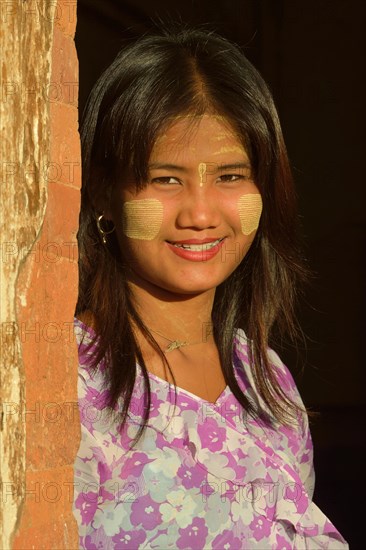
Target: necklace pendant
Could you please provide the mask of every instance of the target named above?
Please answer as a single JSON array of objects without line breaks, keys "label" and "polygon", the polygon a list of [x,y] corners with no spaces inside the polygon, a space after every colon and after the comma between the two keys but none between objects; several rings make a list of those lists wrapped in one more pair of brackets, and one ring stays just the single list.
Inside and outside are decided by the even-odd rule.
[{"label": "necklace pendant", "polygon": [[189,343],[176,340],[175,340],[171,342],[166,349],[165,352],[169,352],[184,346],[189,345],[187,344]]}]

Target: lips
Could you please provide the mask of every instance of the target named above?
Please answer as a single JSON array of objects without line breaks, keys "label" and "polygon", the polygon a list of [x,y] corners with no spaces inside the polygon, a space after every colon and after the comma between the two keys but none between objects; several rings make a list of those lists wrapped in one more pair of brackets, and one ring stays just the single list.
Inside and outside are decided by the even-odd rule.
[{"label": "lips", "polygon": [[210,237],[212,238],[198,239],[191,239],[179,241],[166,241],[172,244],[196,244],[200,245],[217,241],[222,240],[222,238],[218,237]]},{"label": "lips", "polygon": [[203,262],[208,261],[218,254],[224,244],[225,238],[215,240],[209,239],[201,239],[203,240],[194,239],[195,243],[191,243],[192,240],[181,241],[182,244],[173,243],[166,241],[167,245],[174,254],[186,260],[196,262]]},{"label": "lips", "polygon": [[202,252],[211,250],[218,246],[222,242],[223,238],[212,239],[206,238],[208,239],[192,239],[183,241],[167,242],[171,245],[182,250],[189,250],[193,252]]}]

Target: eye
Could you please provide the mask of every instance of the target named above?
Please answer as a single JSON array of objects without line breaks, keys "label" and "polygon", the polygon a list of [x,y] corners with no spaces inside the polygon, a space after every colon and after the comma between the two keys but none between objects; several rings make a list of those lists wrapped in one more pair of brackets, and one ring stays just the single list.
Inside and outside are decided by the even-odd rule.
[{"label": "eye", "polygon": [[170,177],[166,176],[168,177],[163,177],[153,178],[151,181],[151,183],[156,183],[164,185],[167,185],[180,184],[179,180],[176,180],[178,179],[174,177]]},{"label": "eye", "polygon": [[226,182],[235,182],[239,180],[248,180],[251,178],[247,175],[239,174],[225,174],[221,176],[220,175],[219,180]]}]

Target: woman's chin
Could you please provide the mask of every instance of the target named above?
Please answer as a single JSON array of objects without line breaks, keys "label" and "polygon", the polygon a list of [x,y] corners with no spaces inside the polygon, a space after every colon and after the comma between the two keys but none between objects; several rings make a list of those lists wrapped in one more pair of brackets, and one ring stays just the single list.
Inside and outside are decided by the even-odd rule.
[{"label": "woman's chin", "polygon": [[211,281],[206,278],[197,278],[193,280],[181,279],[156,279],[149,276],[144,277],[140,275],[129,278],[129,282],[131,282],[151,293],[170,293],[176,295],[183,295],[187,296],[200,294],[211,291],[217,287],[222,281],[211,280]]}]

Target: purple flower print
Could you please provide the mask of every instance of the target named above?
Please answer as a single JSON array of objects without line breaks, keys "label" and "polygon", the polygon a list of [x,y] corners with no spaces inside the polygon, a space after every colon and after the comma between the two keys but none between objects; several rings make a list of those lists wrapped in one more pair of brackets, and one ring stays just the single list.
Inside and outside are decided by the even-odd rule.
[{"label": "purple flower print", "polygon": [[189,401],[185,401],[183,398],[182,401],[180,403],[180,407],[182,411],[187,410],[191,410],[191,405]]},{"label": "purple flower print", "polygon": [[301,455],[301,459],[299,461],[300,465],[305,464],[310,464],[311,462],[308,451],[306,451]]},{"label": "purple flower print", "polygon": [[[226,467],[232,469],[235,473],[235,479],[240,483],[244,480],[247,472],[247,467],[242,464],[239,464],[239,460],[231,453],[221,453],[227,457],[227,463]],[[242,461],[243,463],[245,459],[243,453],[241,453],[242,457],[243,457]],[[239,457],[239,452],[238,452],[237,456]]]},{"label": "purple flower print", "polygon": [[89,524],[93,518],[98,507],[98,493],[93,491],[86,492],[88,493],[81,492],[78,496],[75,502],[75,507],[79,510],[82,520],[82,524],[85,525]]},{"label": "purple flower print", "polygon": [[99,492],[99,501],[101,505],[107,501],[109,500],[112,501],[115,499],[115,491],[112,483],[111,487],[111,491],[107,490],[104,486],[101,486]]},{"label": "purple flower print", "polygon": [[[177,402],[174,410],[174,387],[150,373],[151,404],[147,434],[131,449],[132,442],[140,426],[144,410],[144,381],[137,364],[137,375],[127,422],[122,430],[119,422],[107,425],[103,409],[108,396],[101,367],[108,368],[110,363],[102,361],[94,374],[86,365],[98,348],[80,345],[79,353],[78,403],[83,436],[75,463],[74,511],[79,530],[79,547],[91,550],[134,550],[140,548],[183,550],[242,550],[253,547],[271,550],[288,550],[293,547],[296,532],[305,539],[309,548],[334,545],[334,540],[340,541],[339,548],[348,548],[340,534],[308,497],[305,489],[313,483],[313,454],[311,437],[306,416],[299,416],[298,424],[291,429],[268,427],[263,420],[268,412],[264,406],[256,418],[242,417],[243,408],[228,389],[215,407],[182,390],[177,390]],[[240,386],[249,399],[257,398],[248,361],[245,333],[239,329],[235,340],[234,373]],[[290,373],[273,351],[270,359],[287,396],[302,404]],[[75,321],[78,344],[83,331],[80,322]],[[123,398],[117,401],[115,411],[121,410]],[[88,331],[84,344],[94,335]]]},{"label": "purple flower print", "polygon": [[[122,431],[116,435],[111,432],[110,433],[110,439],[112,443],[120,447],[125,448],[130,448],[133,439],[132,435],[131,438],[127,433],[127,425],[125,425]],[[128,421],[132,424],[130,420]],[[118,463],[118,460],[115,462]]]},{"label": "purple flower print", "polygon": [[200,491],[201,497],[203,500],[203,502],[206,502],[208,497],[217,492],[218,488],[218,484],[214,482],[209,482],[206,480],[204,480],[200,487]]},{"label": "purple flower print", "polygon": [[[276,505],[272,505],[274,506],[265,506],[264,511],[268,519],[272,521],[275,516],[276,512]],[[270,488],[269,493],[269,499],[272,501],[274,493],[274,491],[272,491],[272,488]],[[267,496],[268,498],[268,493]]]},{"label": "purple flower print", "polygon": [[132,504],[131,508],[131,512],[130,521],[132,525],[137,526],[142,526],[146,530],[150,530],[154,529],[159,525],[161,525],[162,519],[159,509],[160,503],[155,502],[149,495],[147,495],[140,498]]},{"label": "purple flower print", "polygon": [[[301,484],[293,482],[289,482],[284,485],[283,493],[284,499],[297,504],[302,498],[303,493],[303,489]],[[304,508],[297,511],[300,513],[304,513],[308,505],[307,499],[304,499],[303,504]]]},{"label": "purple flower print", "polygon": [[313,453],[313,446],[311,434],[310,429],[307,433],[307,435],[305,449],[311,453]]},{"label": "purple flower print", "polygon": [[194,466],[195,467],[188,467],[183,463],[179,468],[177,472],[177,476],[182,480],[182,484],[186,489],[190,489],[194,487],[199,487],[206,478],[206,472],[202,469],[198,469]]},{"label": "purple flower print", "polygon": [[123,476],[125,477],[129,475],[136,478],[141,476],[144,466],[149,463],[154,461],[156,459],[149,459],[145,452],[135,452],[132,457],[129,458],[124,462],[122,470],[123,472]]},{"label": "purple flower print", "polygon": [[156,446],[158,449],[162,449],[165,447],[170,447],[170,445],[167,441],[165,437],[163,432],[157,432],[156,441]]},{"label": "purple flower print", "polygon": [[[89,365],[91,358],[91,353],[87,353],[87,346],[83,344],[80,344],[78,349],[79,357],[79,364],[85,367],[87,371],[87,366]],[[91,373],[88,375],[91,376]]]},{"label": "purple flower print", "polygon": [[92,404],[95,408],[99,410],[103,410],[105,408],[109,394],[109,390],[105,390],[101,392],[92,388],[88,388],[88,389],[85,395],[85,399],[88,404]]},{"label": "purple flower print", "polygon": [[287,540],[283,537],[280,535],[276,535],[276,544],[274,545],[272,545],[272,550],[292,550],[292,544]]},{"label": "purple flower print", "polygon": [[309,524],[311,525],[307,525],[302,528],[304,534],[309,537],[314,536],[315,536],[318,534],[319,530],[318,526],[314,524]]},{"label": "purple flower print", "polygon": [[106,463],[102,462],[98,462],[98,472],[100,480],[100,484],[104,483],[112,478],[112,470]]},{"label": "purple flower print", "polygon": [[212,542],[212,550],[239,550],[241,547],[241,542],[239,538],[235,537],[232,531],[228,530],[225,530],[217,536],[215,538]]},{"label": "purple flower print", "polygon": [[152,418],[157,417],[159,414],[159,408],[160,406],[163,402],[163,400],[159,399],[156,393],[152,392],[151,397],[151,405],[149,413],[149,417]]},{"label": "purple flower print", "polygon": [[177,541],[177,548],[187,550],[196,550],[199,548],[203,548],[208,533],[208,529],[205,524],[205,520],[202,518],[198,518],[196,517],[191,524],[184,528],[180,528],[179,531],[180,536]]},{"label": "purple flower print", "polygon": [[97,424],[101,419],[103,414],[102,409],[104,408],[103,403],[106,398],[106,392],[101,393],[93,388],[89,388],[86,393],[84,398],[80,399],[78,407],[79,407],[80,419],[81,422],[92,434],[96,428]]},{"label": "purple flower print", "polygon": [[146,539],[146,532],[142,530],[134,531],[125,531],[121,529],[118,534],[112,537],[112,541],[116,544],[115,548],[119,550],[124,550],[122,549],[130,550],[139,548],[139,545],[143,543]]},{"label": "purple flower print", "polygon": [[226,498],[227,499],[231,502],[237,501],[240,500],[242,490],[242,485],[236,484],[229,480],[226,480],[225,483],[221,482],[220,490],[221,492],[221,497],[223,502],[226,502]]},{"label": "purple flower print", "polygon": [[85,537],[85,548],[87,548],[89,550],[99,550],[102,548],[99,542],[98,547],[92,542],[92,539],[90,535],[89,535]]},{"label": "purple flower print", "polygon": [[82,365],[86,364],[90,361],[90,357],[93,353],[95,346],[90,346],[91,339],[91,333],[94,337],[94,330],[87,326],[87,330],[88,331],[84,332],[86,325],[85,325],[79,321],[78,322],[82,326],[78,327],[74,326],[75,334],[77,336],[78,346],[79,361]]},{"label": "purple flower print", "polygon": [[284,426],[279,429],[279,432],[283,434],[287,439],[288,443],[288,446],[291,450],[294,456],[296,456],[300,449],[299,444],[299,439],[297,433],[292,429]]},{"label": "purple flower print", "polygon": [[207,448],[212,452],[221,450],[223,446],[223,442],[226,436],[226,428],[220,428],[216,420],[212,418],[207,418],[203,423],[198,425],[198,434],[201,440],[202,448]]},{"label": "purple flower print", "polygon": [[172,447],[183,449],[187,446],[186,441],[182,438],[181,434],[180,436],[175,438],[170,442]]},{"label": "purple flower print", "polygon": [[277,365],[275,360],[280,361],[276,353],[272,349],[270,352],[270,356],[274,357],[274,360],[271,365],[279,383],[281,387],[289,396],[296,392],[296,386],[293,378],[290,372],[281,361],[281,366]]},{"label": "purple flower print", "polygon": [[250,523],[250,527],[252,530],[254,538],[258,541],[263,539],[264,538],[269,536],[271,529],[271,525],[272,525],[271,521],[270,521],[263,516],[258,516]]},{"label": "purple flower print", "polygon": [[[138,417],[142,419],[145,413],[145,409],[147,405],[147,401],[145,404],[145,399],[143,394],[138,397],[133,396],[131,400],[130,407],[129,409],[133,415]],[[149,411],[149,420],[159,415],[159,407],[164,401],[160,400],[155,392],[151,392],[151,403]]]}]

